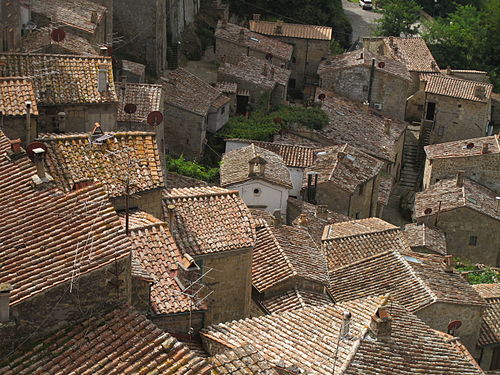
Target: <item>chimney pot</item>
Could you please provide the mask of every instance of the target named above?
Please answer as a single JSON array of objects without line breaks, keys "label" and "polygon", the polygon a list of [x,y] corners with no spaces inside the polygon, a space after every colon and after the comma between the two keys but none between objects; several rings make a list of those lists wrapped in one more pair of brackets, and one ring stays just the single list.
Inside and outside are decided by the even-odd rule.
[{"label": "chimney pot", "polygon": [[451,255],[446,255],[444,258],[445,268],[445,272],[449,273],[453,273],[454,269],[454,263],[453,256]]},{"label": "chimney pot", "polygon": [[306,213],[301,213],[299,216],[298,224],[303,227],[307,227],[308,223],[308,218]]},{"label": "chimney pot", "polygon": [[374,336],[381,340],[385,340],[390,339],[391,335],[392,327],[392,317],[389,313],[386,306],[379,306],[376,313],[372,316],[370,325],[370,329]]},{"label": "chimney pot", "polygon": [[10,318],[10,292],[12,291],[12,287],[11,284],[7,283],[1,283],[0,286],[0,322],[8,322]]},{"label": "chimney pot", "polygon": [[482,154],[485,154],[489,152],[489,144],[487,143],[483,143],[482,150]]},{"label": "chimney pot", "polygon": [[343,314],[343,318],[341,328],[341,338],[343,339],[348,337],[349,335],[350,326],[352,314],[348,311],[344,311]]},{"label": "chimney pot", "polygon": [[21,145],[21,140],[19,137],[18,139],[12,140],[10,140],[11,150],[13,154],[18,154],[22,152]]},{"label": "chimney pot", "polygon": [[458,187],[462,187],[463,186],[464,176],[465,171],[463,170],[460,170],[458,171],[457,172],[456,186]]},{"label": "chimney pot", "polygon": [[447,75],[451,75],[451,68],[452,67],[448,66],[446,68],[446,73]]}]

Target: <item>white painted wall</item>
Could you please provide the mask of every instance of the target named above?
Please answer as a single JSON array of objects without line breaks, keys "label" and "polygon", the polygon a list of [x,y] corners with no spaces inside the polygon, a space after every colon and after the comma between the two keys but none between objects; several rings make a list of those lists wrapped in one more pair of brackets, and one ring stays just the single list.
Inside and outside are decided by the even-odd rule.
[{"label": "white painted wall", "polygon": [[207,131],[213,133],[214,133],[224,126],[228,122],[229,118],[230,108],[230,104],[228,101],[224,106],[220,107],[217,111],[213,110],[213,106],[208,114],[208,124]]},{"label": "white painted wall", "polygon": [[304,168],[288,167],[290,174],[291,179],[293,188],[289,191],[289,195],[292,196],[296,197],[300,199],[300,192],[302,187],[305,170]]}]

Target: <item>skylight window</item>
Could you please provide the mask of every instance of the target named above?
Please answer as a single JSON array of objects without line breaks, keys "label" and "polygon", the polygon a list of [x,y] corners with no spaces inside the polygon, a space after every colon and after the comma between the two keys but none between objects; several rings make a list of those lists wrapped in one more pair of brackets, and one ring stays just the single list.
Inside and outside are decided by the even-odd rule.
[{"label": "skylight window", "polygon": [[419,264],[423,264],[424,263],[420,260],[416,258],[409,256],[404,255],[403,257],[408,261],[410,262]]}]

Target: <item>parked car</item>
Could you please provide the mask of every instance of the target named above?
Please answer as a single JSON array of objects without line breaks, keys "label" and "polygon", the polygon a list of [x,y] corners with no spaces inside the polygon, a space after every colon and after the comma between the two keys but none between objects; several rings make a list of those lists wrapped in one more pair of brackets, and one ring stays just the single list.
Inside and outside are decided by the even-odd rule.
[{"label": "parked car", "polygon": [[363,9],[371,10],[372,8],[372,1],[370,0],[359,0],[359,4],[362,8]]}]

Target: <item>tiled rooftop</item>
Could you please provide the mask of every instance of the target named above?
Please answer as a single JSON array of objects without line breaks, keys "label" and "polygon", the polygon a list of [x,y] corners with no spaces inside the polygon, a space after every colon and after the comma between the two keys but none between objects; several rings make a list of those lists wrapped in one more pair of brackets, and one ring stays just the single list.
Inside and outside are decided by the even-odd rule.
[{"label": "tiled rooftop", "polygon": [[[371,70],[372,63],[372,59],[376,59],[375,68],[377,71],[384,72],[409,81],[411,80],[411,76],[405,64],[394,59],[372,53],[365,49],[363,49],[344,53],[330,57],[320,63],[318,70],[318,74],[321,75],[328,72],[340,69],[345,69],[359,66],[363,66]],[[378,64],[383,62],[385,67],[381,68]]]},{"label": "tiled rooftop", "polygon": [[[49,172],[59,186],[66,191],[71,191],[76,183],[91,180],[103,183],[111,197],[125,196],[127,174],[129,173],[130,190],[132,194],[164,187],[163,173],[154,133],[129,131],[131,132],[109,132],[113,137],[103,141],[102,144],[91,144],[89,140],[90,135],[85,133],[76,133],[63,135],[49,134],[43,135],[39,138],[48,148],[46,159],[46,163]],[[128,167],[130,157],[130,169]]]},{"label": "tiled rooftop", "polygon": [[265,360],[251,344],[241,346],[232,350],[228,350],[209,358],[209,360],[213,367],[212,375],[278,375],[278,373],[269,362]]},{"label": "tiled rooftop", "polygon": [[488,83],[485,83],[469,80],[454,78],[444,75],[431,75],[428,79],[425,88],[426,93],[452,97],[455,98],[487,103],[491,96],[493,85]]},{"label": "tiled rooftop", "polygon": [[[59,104],[87,104],[116,102],[117,98],[113,81],[113,74],[111,58],[100,56],[83,56],[15,53],[0,53],[0,76],[7,77],[30,77],[33,83],[38,103],[46,105]],[[108,87],[102,92],[98,92],[98,80],[99,70],[101,66],[106,70],[107,74]]]},{"label": "tiled rooftop", "polygon": [[329,303],[334,303],[326,293],[319,293],[302,290],[296,288],[282,294],[269,298],[261,302],[268,311],[272,313],[279,312],[296,310],[300,308],[311,306],[320,306]]},{"label": "tiled rooftop", "polygon": [[[270,38],[254,32],[240,26],[231,23],[227,23],[223,27],[223,21],[218,21],[215,37],[239,45],[255,50],[259,51],[265,54],[270,54],[282,60],[290,61],[292,55],[293,47],[292,45],[282,42],[274,38]],[[244,33],[244,37],[241,40],[241,29]]]},{"label": "tiled rooftop", "polygon": [[462,140],[443,143],[425,146],[426,155],[428,159],[438,159],[445,158],[464,157],[483,155],[483,148],[485,144],[488,145],[487,154],[500,154],[500,143],[498,134],[484,137]]},{"label": "tiled rooftop", "polygon": [[[319,150],[317,150],[314,163],[307,169],[307,172],[318,172],[318,184],[330,182],[351,195],[359,185],[363,184],[376,177],[381,170],[384,164],[383,162],[373,157],[346,143],[347,144],[333,146]],[[305,173],[303,182],[303,186],[307,186],[307,176]]]},{"label": "tiled rooftop", "polygon": [[196,187],[192,188],[176,188],[165,191],[164,196],[164,209],[165,217],[169,218],[168,205],[175,205],[172,232],[176,243],[183,254],[188,253],[193,256],[253,247],[255,240],[255,229],[251,213],[239,196],[238,192],[217,187]]},{"label": "tiled rooftop", "polygon": [[[94,33],[97,27],[97,25],[103,18],[107,10],[105,6],[100,5],[95,2],[87,0],[66,0],[62,2],[58,0],[32,0],[32,12],[40,14],[50,19],[50,21],[57,24],[61,24],[81,30],[90,33]],[[93,22],[93,17],[95,17],[95,22]]]},{"label": "tiled rooftop", "polygon": [[500,221],[500,212],[497,208],[497,201],[495,192],[471,180],[464,177],[463,186],[457,186],[457,178],[450,178],[452,179],[441,180],[432,185],[422,192],[417,193],[415,199],[415,216],[418,218],[430,215],[434,215],[439,211],[443,212],[453,210],[464,206]]},{"label": "tiled rooftop", "polygon": [[[276,84],[287,86],[291,71],[283,68],[278,67],[264,60],[251,56],[241,56],[238,60],[237,64],[224,63],[219,66],[219,74],[232,77],[235,79],[251,83],[270,91],[273,90]],[[224,77],[225,80],[230,78]]]},{"label": "tiled rooftop", "polygon": [[213,87],[209,84],[183,68],[179,68],[173,71],[170,71],[167,77],[162,79],[163,89],[164,87],[165,102],[171,105],[194,113],[201,116],[206,116],[211,106],[214,106],[215,102],[222,98],[226,102],[230,99],[223,96],[222,92]]},{"label": "tiled rooftop", "polygon": [[57,42],[53,41],[49,33],[45,30],[35,30],[30,33],[22,37],[22,51],[29,53],[65,53],[77,55],[83,55],[90,56],[98,54],[97,47],[92,45],[87,39],[67,31],[66,32],[64,40]]},{"label": "tiled rooftop", "polygon": [[31,111],[32,115],[38,115],[38,110],[36,98],[31,80],[27,78],[6,78],[0,77],[0,112],[5,116],[22,116],[26,115],[26,102],[30,100],[32,104]]},{"label": "tiled rooftop", "polygon": [[[277,22],[250,20],[249,25],[250,30],[260,34],[275,36],[279,36],[295,38],[322,40],[332,40],[332,28],[325,26],[309,25]],[[277,25],[281,25],[281,31],[277,30]]]},{"label": "tiled rooftop", "polygon": [[437,302],[467,305],[484,305],[484,301],[458,273],[451,273],[445,272],[443,256],[424,254],[413,252],[407,252],[401,253],[395,250],[389,250],[330,271],[331,292],[336,301],[344,301],[352,299],[389,293],[397,301],[413,312],[418,311]]},{"label": "tiled rooftop", "polygon": [[267,225],[257,230],[257,240],[255,244],[253,255],[252,274],[252,281],[255,288],[262,292],[267,290],[287,280],[295,278],[307,280],[326,285],[328,284],[327,267],[326,262],[320,250],[316,245],[308,232],[301,228],[281,225],[273,227]]},{"label": "tiled rooftop", "polygon": [[[0,265],[0,283],[8,282],[13,286],[10,303],[14,305],[57,285],[68,282],[77,275],[85,274],[129,255],[131,247],[129,239],[125,236],[119,220],[113,208],[109,203],[105,190],[97,184],[66,194],[52,187],[41,191],[33,189],[31,177],[37,173],[27,156],[13,161],[4,154],[10,149],[9,141],[0,130],[0,228]],[[78,271],[75,272],[75,257],[77,253],[81,258]],[[89,243],[88,238],[92,238],[92,247]]]},{"label": "tiled rooftop", "polygon": [[241,143],[246,145],[253,144],[259,147],[273,152],[280,156],[288,167],[301,168],[305,168],[309,166],[313,163],[315,155],[315,149],[311,147],[289,144],[259,141],[252,140],[231,138],[225,140],[226,142]]},{"label": "tiled rooftop", "polygon": [[384,231],[397,229],[397,227],[381,219],[373,217],[374,218],[369,218],[356,220],[344,221],[340,223],[335,223],[325,228],[323,240],[327,240],[340,239],[355,236],[364,235],[372,233],[376,233]]},{"label": "tiled rooftop", "polygon": [[393,177],[390,175],[379,174],[379,178],[380,182],[378,194],[378,203],[382,204],[382,205],[386,206],[388,205],[391,194],[394,184]]},{"label": "tiled rooftop", "polygon": [[236,94],[237,92],[237,90],[238,84],[234,82],[218,82],[215,84],[215,88],[225,94]]},{"label": "tiled rooftop", "polygon": [[172,172],[166,172],[166,185],[168,189],[177,188],[182,188],[202,186],[209,186],[206,182],[197,179],[182,175]]},{"label": "tiled rooftop", "polygon": [[2,375],[27,374],[92,374],[99,375],[138,374],[179,375],[197,374],[210,375],[211,365],[203,358],[198,357],[184,345],[149,321],[146,317],[129,308],[122,308],[113,311],[100,318],[93,318],[67,329],[55,333],[25,353],[19,353],[0,369]]},{"label": "tiled rooftop", "polygon": [[[147,118],[150,113],[154,111],[161,111],[162,103],[162,85],[146,84],[124,83],[116,83],[116,90],[119,102],[118,106],[117,121],[122,122],[147,123]],[[136,111],[132,114],[125,113],[125,104],[136,104]],[[154,131],[153,127],[150,128]]]},{"label": "tiled rooftop", "polygon": [[472,287],[487,301],[487,308],[482,318],[483,320],[478,345],[482,346],[500,343],[500,283],[493,284],[477,284]]},{"label": "tiled rooftop", "polygon": [[[233,348],[251,343],[271,365],[289,368],[293,366],[304,373],[318,375],[352,375],[356,374],[399,375],[413,375],[419,373],[430,375],[450,375],[483,374],[467,357],[459,352],[414,315],[393,301],[387,302],[384,297],[373,297],[336,304],[302,308],[298,310],[276,313],[262,317],[224,323],[209,327],[201,335],[206,340],[215,340],[219,343]],[[385,307],[392,318],[391,341],[376,339],[369,326],[371,319],[381,304]],[[349,332],[346,338],[340,339],[340,334],[344,311],[349,311],[352,315]]]},{"label": "tiled rooftop", "polygon": [[[222,158],[220,173],[221,186],[227,186],[245,182],[257,178],[265,180],[288,188],[292,188],[290,173],[282,158],[275,153],[251,144],[251,145],[225,153]],[[259,166],[255,165],[255,175],[249,176],[249,161],[259,156],[266,161],[265,167],[263,175],[258,174]]]},{"label": "tiled rooftop", "polygon": [[442,255],[446,255],[447,251],[445,235],[440,229],[430,227],[424,224],[410,223],[412,224],[406,224],[404,228],[404,233],[409,244],[411,248],[417,248],[424,247],[434,252]]},{"label": "tiled rooftop", "polygon": [[[181,262],[182,255],[175,243],[166,223],[162,222],[146,212],[134,210],[130,212],[130,236],[133,246],[132,256],[140,265],[154,280],[150,293],[151,307],[154,314],[171,314],[187,312],[206,308],[197,303],[197,301],[184,294],[182,287],[175,279],[179,270],[178,262]],[[125,222],[125,214],[121,212],[120,216],[123,226]]]},{"label": "tiled rooftop", "polygon": [[[321,108],[325,111],[329,118],[329,124],[324,127],[319,133],[329,139],[335,144],[340,144],[347,143],[370,155],[387,160],[394,161],[396,154],[395,146],[397,142],[404,133],[407,124],[401,121],[385,118],[372,110],[365,108],[362,104],[356,103],[326,90],[316,89],[316,101],[321,104]],[[325,95],[322,101],[318,99],[321,94]]]}]

